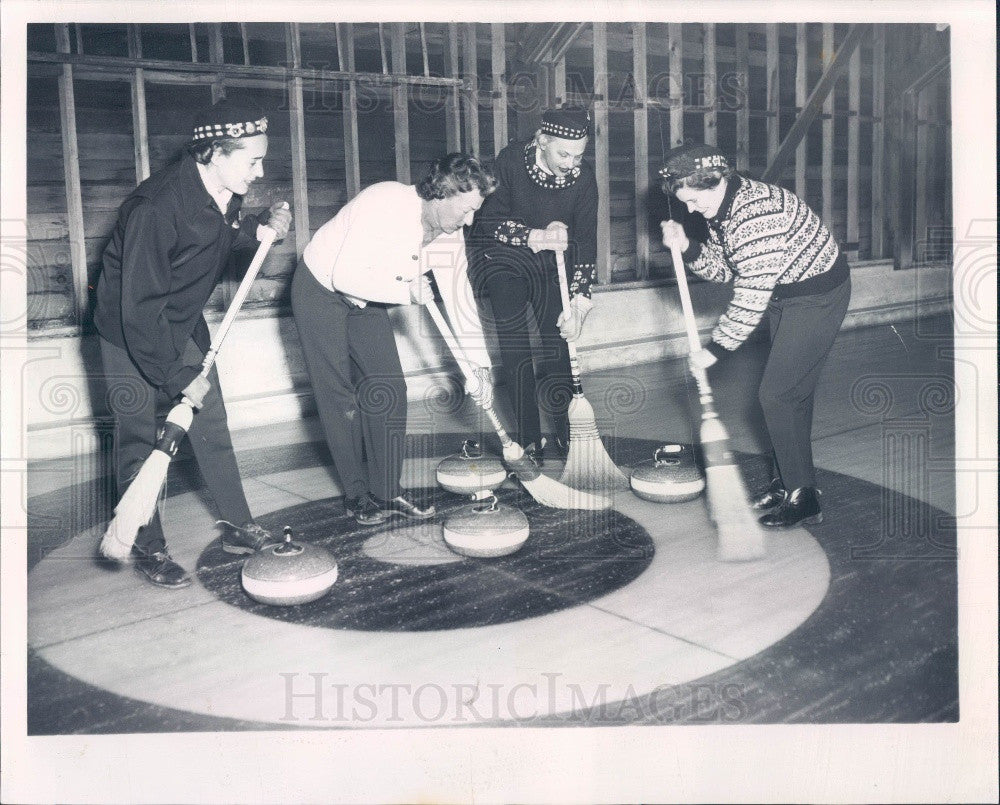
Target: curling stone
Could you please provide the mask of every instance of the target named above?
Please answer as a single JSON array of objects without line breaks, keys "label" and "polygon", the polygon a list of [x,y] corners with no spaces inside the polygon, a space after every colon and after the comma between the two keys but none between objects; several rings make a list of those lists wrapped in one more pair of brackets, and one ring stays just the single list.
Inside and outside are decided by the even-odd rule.
[{"label": "curling stone", "polygon": [[261,603],[278,606],[292,606],[318,600],[330,590],[338,577],[338,568],[334,557],[323,547],[293,541],[291,529],[286,526],[284,530],[284,542],[265,547],[245,561],[241,575],[243,587],[250,597]]},{"label": "curling stone", "polygon": [[665,444],[655,450],[653,459],[636,465],[632,471],[630,481],[631,488],[637,496],[646,500],[663,503],[677,503],[694,499],[705,489],[704,477],[696,462],[690,445]]},{"label": "curling stone", "polygon": [[475,502],[462,508],[447,518],[443,526],[444,542],[455,552],[465,556],[479,558],[504,556],[514,553],[522,547],[529,535],[529,528],[526,516],[518,509],[499,503],[496,497],[491,495],[488,501]]},{"label": "curling stone", "polygon": [[470,495],[480,499],[487,497],[490,492],[500,486],[507,479],[507,472],[500,459],[485,453],[475,441],[465,440],[459,453],[447,457],[439,463],[436,473],[438,483],[447,490],[462,495]]}]

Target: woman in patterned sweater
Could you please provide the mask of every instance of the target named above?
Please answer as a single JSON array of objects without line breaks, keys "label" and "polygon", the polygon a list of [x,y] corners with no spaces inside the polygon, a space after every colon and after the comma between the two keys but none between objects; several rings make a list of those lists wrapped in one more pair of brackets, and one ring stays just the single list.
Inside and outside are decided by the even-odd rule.
[{"label": "woman in patterned sweater", "polygon": [[775,471],[769,488],[753,498],[753,508],[769,512],[759,519],[764,526],[781,527],[822,521],[812,455],[811,436],[814,396],[820,373],[847,311],[851,291],[848,263],[828,229],[804,201],[783,188],[749,179],[734,172],[723,153],[712,145],[687,145],[670,152],[660,173],[664,190],[706,219],[709,239],[703,244],[689,240],[679,222],[662,222],[664,246],[680,246],[686,266],[708,281],[734,284],[734,296],[714,329],[708,346],[691,356],[692,367],[705,369],[743,344],[767,312],[771,346],[758,394],[773,449]]}]

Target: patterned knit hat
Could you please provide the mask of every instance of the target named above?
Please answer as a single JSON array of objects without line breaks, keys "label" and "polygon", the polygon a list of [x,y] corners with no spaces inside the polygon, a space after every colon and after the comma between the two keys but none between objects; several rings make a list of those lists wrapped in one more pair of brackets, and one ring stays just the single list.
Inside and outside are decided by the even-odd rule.
[{"label": "patterned knit hat", "polygon": [[543,133],[562,139],[577,140],[587,137],[590,132],[590,115],[588,109],[566,105],[557,109],[550,109],[544,112],[540,128]]},{"label": "patterned knit hat", "polygon": [[201,110],[195,115],[192,140],[208,139],[234,139],[266,133],[268,121],[263,109],[249,98],[223,99],[211,106]]},{"label": "patterned knit hat", "polygon": [[703,144],[688,144],[673,149],[666,154],[664,167],[657,172],[663,179],[684,178],[700,170],[716,168],[724,169],[730,166],[725,153],[715,146]]}]

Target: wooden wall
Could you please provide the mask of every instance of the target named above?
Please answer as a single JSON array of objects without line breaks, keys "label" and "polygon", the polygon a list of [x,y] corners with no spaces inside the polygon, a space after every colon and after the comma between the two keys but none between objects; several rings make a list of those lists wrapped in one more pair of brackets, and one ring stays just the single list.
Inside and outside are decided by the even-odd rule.
[{"label": "wooden wall", "polygon": [[[27,110],[29,321],[38,334],[88,325],[89,306],[102,252],[118,206],[139,180],[175,158],[188,138],[191,111],[236,86],[250,86],[272,110],[265,178],[254,185],[245,205],[252,210],[286,198],[295,208],[295,234],[274,248],[247,304],[283,308],[291,269],[310,235],[362,187],[387,179],[416,181],[434,157],[460,148],[491,158],[509,138],[534,128],[541,106],[565,99],[591,104],[599,128],[588,149],[603,183],[599,274],[604,283],[666,278],[669,261],[655,234],[667,209],[654,174],[664,149],[684,140],[717,141],[751,175],[763,175],[850,31],[848,26],[816,24],[736,25],[594,23],[585,25],[432,23],[324,25],[226,23],[183,25],[30,25]],[[929,230],[946,233],[951,219],[948,71],[932,76],[918,94],[903,95],[933,65],[915,57],[947,52],[947,34],[929,26],[864,26],[859,45],[778,181],[801,194],[818,210],[855,261],[898,256],[897,231],[907,232],[910,263],[947,254],[940,238],[931,252],[920,246]],[[221,310],[235,287],[230,281],[218,289],[209,306]],[[913,102],[909,129],[902,128],[906,96]]]}]

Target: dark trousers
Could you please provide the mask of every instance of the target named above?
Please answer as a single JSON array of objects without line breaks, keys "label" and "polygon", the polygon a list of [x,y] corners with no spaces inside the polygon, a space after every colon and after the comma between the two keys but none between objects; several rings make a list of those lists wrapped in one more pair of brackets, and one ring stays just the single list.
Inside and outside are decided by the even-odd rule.
[{"label": "dark trousers", "polygon": [[[143,378],[124,349],[99,337],[101,354],[107,387],[109,407],[115,418],[114,461],[118,493],[122,495],[154,448],[158,426],[157,410],[164,413],[174,401]],[[195,412],[188,438],[209,493],[214,500],[220,518],[240,525],[252,519],[243,489],[228,427],[227,416],[216,369],[213,367],[208,376],[211,386],[203,407]],[[150,524],[140,530],[135,543],[137,548],[149,552],[165,549],[165,540],[158,512]],[[202,362],[204,355],[193,340],[188,340],[184,354],[185,362],[192,365]]]},{"label": "dark trousers", "polygon": [[811,440],[815,390],[823,367],[846,314],[850,298],[851,284],[849,279],[837,287],[820,294],[772,300],[768,306],[771,346],[758,395],[773,450],[778,475],[788,490],[816,486]]},{"label": "dark trousers", "polygon": [[401,495],[400,482],[404,450],[407,410],[406,385],[386,306],[372,303],[361,309],[341,294],[322,286],[303,262],[295,270],[291,288],[292,308],[321,423],[345,496],[354,497],[370,492],[385,500]]},{"label": "dark trousers", "polygon": [[[484,289],[489,298],[502,362],[501,376],[509,391],[513,405],[518,440],[522,445],[539,444],[542,436],[539,407],[551,416],[557,436],[568,438],[569,428],[567,409],[572,396],[572,381],[567,343],[560,334],[556,322],[563,309],[554,265],[544,272],[543,260],[515,259],[492,259],[473,280],[478,289]],[[529,308],[533,312],[539,332],[540,351],[537,357],[537,379],[534,367],[528,327]]]}]

